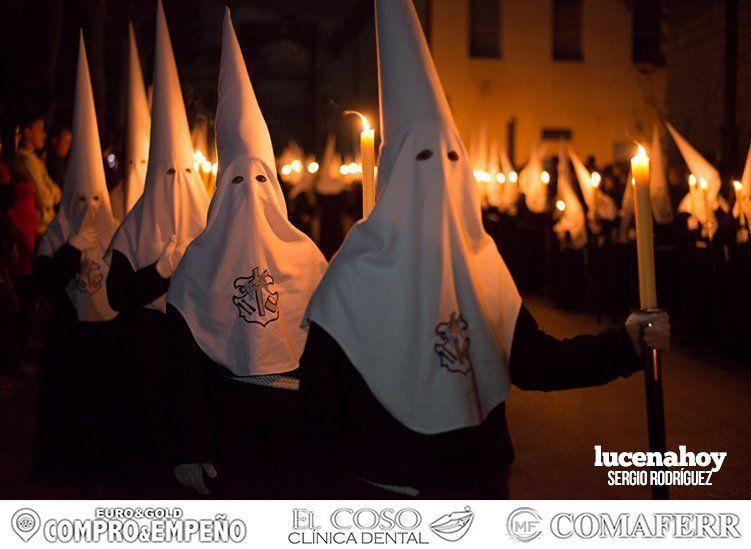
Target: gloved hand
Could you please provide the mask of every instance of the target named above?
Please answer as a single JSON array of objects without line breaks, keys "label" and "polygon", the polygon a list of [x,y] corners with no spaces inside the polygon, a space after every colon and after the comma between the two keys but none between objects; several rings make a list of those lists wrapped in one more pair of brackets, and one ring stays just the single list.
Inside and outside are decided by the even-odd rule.
[{"label": "gloved hand", "polygon": [[187,245],[186,243],[178,243],[176,238],[173,234],[156,263],[156,268],[161,277],[167,279],[171,277],[180,261]]},{"label": "gloved hand", "polygon": [[208,496],[209,492],[203,477],[204,472],[212,479],[217,477],[217,471],[211,463],[192,463],[188,464],[182,464],[174,467],[174,476],[179,483],[194,490],[199,493]]},{"label": "gloved hand", "polygon": [[82,227],[77,234],[69,238],[68,243],[76,249],[82,252],[85,250],[93,248],[99,244],[99,237],[97,231],[91,227]]},{"label": "gloved hand", "polygon": [[637,355],[641,356],[645,345],[650,348],[665,351],[669,350],[670,346],[670,327],[669,317],[666,312],[654,313],[645,313],[637,312],[630,314],[625,323],[626,328]]}]

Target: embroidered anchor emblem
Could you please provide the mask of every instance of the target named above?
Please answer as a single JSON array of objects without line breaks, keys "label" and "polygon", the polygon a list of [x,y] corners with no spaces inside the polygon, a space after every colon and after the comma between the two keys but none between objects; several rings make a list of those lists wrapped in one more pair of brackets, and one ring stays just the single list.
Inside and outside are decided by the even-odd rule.
[{"label": "embroidered anchor emblem", "polygon": [[279,317],[278,298],[278,292],[272,290],[275,281],[266,268],[262,273],[258,267],[254,267],[250,277],[240,277],[234,280],[234,287],[237,293],[232,299],[239,312],[239,316],[249,323],[255,323],[265,326]]},{"label": "embroidered anchor emblem", "polygon": [[467,334],[468,325],[461,315],[452,312],[448,321],[439,323],[436,327],[435,331],[438,337],[438,343],[436,343],[434,348],[440,359],[440,366],[445,368],[451,372],[458,372],[466,375],[471,368],[471,364],[469,354],[469,348],[470,340]]},{"label": "embroidered anchor emblem", "polygon": [[81,270],[75,275],[76,289],[81,292],[90,294],[94,294],[102,288],[103,276],[101,267],[98,262],[84,257],[81,262]]}]

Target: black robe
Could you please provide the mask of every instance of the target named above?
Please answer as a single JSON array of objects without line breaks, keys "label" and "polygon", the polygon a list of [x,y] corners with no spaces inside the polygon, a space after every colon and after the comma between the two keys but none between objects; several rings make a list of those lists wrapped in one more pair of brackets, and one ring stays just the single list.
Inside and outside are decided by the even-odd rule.
[{"label": "black robe", "polygon": [[[504,402],[497,406],[481,425],[433,435],[417,433],[398,422],[371,393],[366,383],[335,340],[317,324],[312,324],[300,365],[302,409],[301,419],[306,442],[306,468],[317,473],[314,486],[319,497],[376,499],[394,497],[395,493],[377,487],[373,484],[416,488],[421,497],[439,499],[458,498],[471,499],[505,497],[509,468],[514,458],[513,447],[506,423]],[[597,336],[585,335],[561,341],[542,332],[526,308],[522,307],[516,325],[509,367],[512,384],[524,390],[560,390],[604,384],[620,376],[628,376],[642,367],[624,328],[607,330]]]},{"label": "black robe", "polygon": [[[169,386],[167,349],[169,338],[166,315],[160,311],[144,308],[149,303],[167,292],[170,280],[161,277],[153,264],[135,271],[126,256],[114,249],[107,281],[107,292],[110,306],[120,313],[121,329],[115,346],[118,350],[121,374],[115,399],[118,412],[116,420],[120,444],[117,464],[124,474],[142,478],[154,473],[168,471],[163,442],[167,426],[164,418],[166,407],[164,393]],[[144,497],[150,494],[139,492],[137,496]]]},{"label": "black robe", "polygon": [[118,321],[83,322],[78,320],[75,308],[65,289],[80,270],[82,252],[65,243],[50,257],[38,257],[34,263],[34,274],[38,287],[51,301],[52,309],[40,363],[36,444],[32,466],[34,480],[47,484],[84,485],[95,483],[108,474],[112,455],[111,420],[113,411],[110,398],[117,373],[113,362],[114,339]]},{"label": "black robe", "polygon": [[174,465],[190,463],[213,463],[218,472],[217,479],[206,479],[212,497],[223,499],[288,499],[305,497],[302,475],[310,474],[304,466],[306,456],[300,445],[299,427],[299,381],[296,371],[277,375],[240,378],[208,357],[197,344],[188,325],[178,310],[168,304],[167,315],[171,339],[170,349],[172,370],[169,401],[170,462]]}]

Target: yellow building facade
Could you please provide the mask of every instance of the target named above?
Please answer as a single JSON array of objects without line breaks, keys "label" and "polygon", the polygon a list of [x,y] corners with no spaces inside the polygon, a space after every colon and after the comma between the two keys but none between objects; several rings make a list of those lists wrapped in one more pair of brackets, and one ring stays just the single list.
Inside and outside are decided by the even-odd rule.
[{"label": "yellow building facade", "polygon": [[[666,70],[654,64],[635,64],[632,59],[633,15],[631,3],[624,0],[584,0],[580,2],[557,2],[553,0],[503,0],[472,5],[472,0],[432,0],[424,16],[434,59],[462,136],[467,147],[483,123],[487,124],[488,138],[508,148],[507,123],[514,118],[514,160],[517,165],[526,162],[532,143],[542,141],[544,136],[557,143],[560,135],[570,135],[570,142],[580,156],[595,155],[598,165],[625,159],[632,152],[633,140],[650,139],[652,123],[665,115]],[[470,55],[478,35],[481,48],[494,45],[493,28],[497,23],[498,57]],[[477,20],[487,8],[494,9],[499,8],[498,20],[489,24]],[[579,40],[579,55],[554,55],[554,48],[575,46]],[[547,155],[556,153],[556,145],[551,142]],[[573,6],[576,13],[565,12]],[[563,60],[559,57],[580,58]]]}]

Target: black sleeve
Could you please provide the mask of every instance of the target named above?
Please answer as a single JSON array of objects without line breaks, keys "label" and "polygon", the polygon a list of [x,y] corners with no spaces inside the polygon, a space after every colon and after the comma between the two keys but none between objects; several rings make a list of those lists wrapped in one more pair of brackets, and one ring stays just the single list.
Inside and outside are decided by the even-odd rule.
[{"label": "black sleeve", "polygon": [[625,327],[607,330],[597,335],[582,335],[569,339],[559,340],[543,332],[527,309],[522,305],[517,321],[513,341],[509,367],[512,383],[522,389],[547,391],[568,389],[600,385],[611,381],[620,376],[626,377],[641,368],[642,364],[634,349]]},{"label": "black sleeve", "polygon": [[167,292],[171,280],[162,278],[156,269],[156,263],[135,271],[126,256],[113,249],[111,263],[106,285],[108,299],[112,309],[121,312],[144,306]]},{"label": "black sleeve", "polygon": [[336,497],[335,489],[338,472],[338,441],[337,436],[341,431],[339,424],[342,413],[346,384],[343,374],[344,369],[343,365],[348,363],[346,356],[330,335],[315,323],[311,323],[306,345],[300,361],[301,430],[307,452],[306,465],[310,472],[308,476],[310,482],[306,488],[310,498],[325,499]]},{"label": "black sleeve", "polygon": [[39,256],[34,260],[33,267],[34,276],[38,286],[46,295],[51,296],[63,291],[70,281],[80,270],[81,252],[67,243],[62,246],[50,257]]},{"label": "black sleeve", "polygon": [[208,398],[208,385],[210,373],[204,366],[203,354],[194,339],[187,324],[181,314],[175,308],[167,304],[167,320],[170,336],[169,347],[171,362],[169,395],[165,395],[168,400],[168,422],[169,428],[167,454],[173,466],[188,463],[206,463],[214,461],[213,433]]}]

